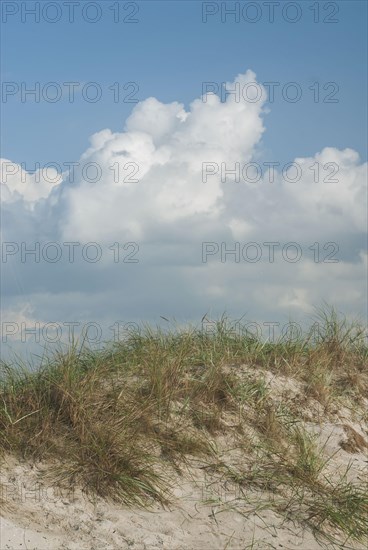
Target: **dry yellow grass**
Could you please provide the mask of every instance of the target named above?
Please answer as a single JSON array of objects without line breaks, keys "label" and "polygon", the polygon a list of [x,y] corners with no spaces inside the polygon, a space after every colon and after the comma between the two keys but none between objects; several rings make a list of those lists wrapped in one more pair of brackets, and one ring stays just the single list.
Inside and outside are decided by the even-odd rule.
[{"label": "dry yellow grass", "polygon": [[[268,506],[328,537],[332,530],[358,540],[367,540],[368,493],[365,484],[351,481],[343,474],[336,479],[327,472],[329,459],[305,425],[306,418],[317,421],[322,410],[325,419],[333,418],[339,408],[354,409],[354,416],[363,419],[368,396],[367,360],[368,350],[361,328],[338,318],[333,312],[328,316],[322,311],[323,323],[319,341],[285,341],[266,343],[232,333],[225,318],[220,319],[215,334],[207,335],[195,329],[171,333],[148,329],[132,335],[125,341],[99,352],[74,348],[56,355],[34,373],[3,365],[0,407],[0,453],[50,464],[48,474],[53,483],[81,487],[85,491],[129,505],[148,506],[156,500],[164,506],[170,502],[170,472],[178,472],[195,457],[201,457],[211,472],[237,484],[240,492],[247,488],[257,487],[269,494]],[[266,375],[290,379],[297,390],[277,396],[266,381]],[[364,436],[347,427],[347,440],[340,445],[351,452],[368,444]],[[238,454],[237,464],[223,460],[222,454],[229,441]]]}]

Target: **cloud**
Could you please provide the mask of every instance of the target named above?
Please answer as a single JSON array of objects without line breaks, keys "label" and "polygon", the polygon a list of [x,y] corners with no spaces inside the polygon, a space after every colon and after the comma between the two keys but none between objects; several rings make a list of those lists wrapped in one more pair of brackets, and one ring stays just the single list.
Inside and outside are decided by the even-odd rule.
[{"label": "cloud", "polygon": [[[3,266],[6,285],[5,306],[12,312],[14,302],[21,309],[29,300],[36,317],[44,319],[59,318],[113,319],[122,315],[130,319],[156,318],[161,314],[194,317],[213,307],[220,312],[227,309],[240,314],[247,310],[254,316],[276,316],[301,311],[308,312],[323,299],[352,312],[364,312],[366,257],[363,252],[366,229],[366,188],[367,164],[362,164],[356,151],[327,147],[308,158],[298,157],[289,168],[268,165],[273,159],[262,158],[262,136],[264,132],[264,101],[239,101],[230,94],[224,103],[212,93],[193,101],[187,112],[179,102],[164,104],[152,97],[136,105],[120,133],[105,129],[90,137],[90,146],[73,169],[60,175],[50,169],[31,174],[5,160],[7,179],[2,185],[3,207],[2,240],[19,244],[19,252],[10,255]],[[30,254],[22,262],[20,242],[59,242],[63,256],[55,263],[40,256],[40,262],[33,262]],[[128,247],[119,251],[125,259],[133,251],[129,243],[137,243],[136,262],[114,262],[114,246],[117,242]],[[103,253],[95,264],[82,256],[83,244],[96,242]],[[243,258],[244,243],[258,243],[262,256],[256,263]],[[303,252],[296,264],[285,258],[283,245],[295,242]],[[255,73],[248,71],[227,86],[246,85],[256,81]],[[203,262],[203,242],[211,243],[219,250]],[[68,259],[66,242],[78,242],[75,262]],[[22,292],[16,287],[10,264],[23,281]],[[276,242],[274,261],[270,262],[268,242]],[[240,245],[240,257],[230,253],[236,242]],[[204,182],[204,162],[209,168]],[[258,180],[251,172],[258,167]]]},{"label": "cloud", "polygon": [[2,200],[9,203],[17,201],[24,200],[31,209],[35,202],[43,198],[47,198],[54,187],[62,183],[62,176],[59,174],[54,166],[45,167],[37,169],[34,173],[27,172],[22,166],[7,159],[0,159],[1,187]]}]

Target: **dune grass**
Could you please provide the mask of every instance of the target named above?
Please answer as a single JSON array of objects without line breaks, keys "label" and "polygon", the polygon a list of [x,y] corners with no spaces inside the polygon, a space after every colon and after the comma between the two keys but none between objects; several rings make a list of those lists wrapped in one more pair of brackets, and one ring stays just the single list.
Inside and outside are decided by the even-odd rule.
[{"label": "dune grass", "polygon": [[[170,503],[171,472],[181,473],[194,457],[200,458],[211,472],[236,484],[245,499],[247,490],[260,490],[269,496],[267,505],[286,517],[307,525],[326,537],[331,536],[331,529],[354,539],[368,540],[368,494],[366,486],[348,481],[345,475],[333,478],[326,473],[329,458],[303,424],[303,413],[311,402],[319,404],[326,417],[342,405],[364,415],[364,399],[368,399],[368,380],[367,371],[368,349],[364,331],[357,323],[349,323],[331,310],[318,311],[319,329],[318,338],[312,337],[312,330],[303,338],[264,342],[246,334],[234,334],[229,319],[221,317],[211,335],[195,328],[167,331],[146,327],[99,352],[74,346],[47,359],[36,372],[1,364],[0,423],[0,458],[10,454],[25,460],[39,460],[50,464],[50,477],[53,483],[81,486],[84,491],[131,505],[149,506],[152,502]],[[291,403],[276,402],[265,380],[266,371],[295,380],[303,390]],[[231,435],[241,460],[235,465],[224,461],[220,452],[222,439]]]}]

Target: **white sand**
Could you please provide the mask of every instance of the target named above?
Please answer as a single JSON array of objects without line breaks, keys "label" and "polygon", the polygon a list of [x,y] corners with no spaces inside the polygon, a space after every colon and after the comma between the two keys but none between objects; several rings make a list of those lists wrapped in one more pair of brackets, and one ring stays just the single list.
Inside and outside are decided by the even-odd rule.
[{"label": "white sand", "polygon": [[[97,498],[90,500],[79,489],[75,489],[72,494],[41,484],[39,475],[43,468],[42,464],[33,465],[8,457],[1,470],[2,494],[2,508],[0,550],[95,550],[99,549],[164,550],[244,550],[248,549],[259,550],[275,549],[279,550],[366,549],[365,545],[349,541],[342,546],[316,539],[311,530],[294,521],[289,521],[269,508],[262,508],[262,503],[269,501],[269,495],[258,491],[246,491],[240,500],[238,490],[211,478],[200,461],[193,461],[188,469],[176,478],[172,493],[172,504],[168,510],[156,505],[150,510],[130,508]],[[338,475],[350,464],[349,477],[359,482],[367,476],[367,448],[351,451],[342,449],[341,442],[348,440],[350,427],[367,440],[368,431],[367,425],[353,420],[352,411],[340,409],[337,413],[336,422],[309,421],[306,417],[306,426],[316,433],[328,456],[333,456],[328,467],[332,475]],[[284,392],[286,381],[270,376],[268,382]],[[296,383],[288,385],[289,398],[298,388]]]}]

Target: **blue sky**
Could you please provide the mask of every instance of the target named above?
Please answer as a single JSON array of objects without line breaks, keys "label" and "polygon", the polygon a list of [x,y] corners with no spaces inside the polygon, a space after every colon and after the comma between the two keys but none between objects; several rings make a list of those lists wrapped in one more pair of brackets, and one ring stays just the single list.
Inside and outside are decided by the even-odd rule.
[{"label": "blue sky", "polygon": [[[69,23],[66,9],[60,21],[53,24],[42,20],[35,24],[29,15],[25,24],[20,21],[20,13],[10,17],[4,26],[2,67],[5,81],[45,84],[51,81],[99,82],[103,90],[102,100],[94,104],[76,100],[72,105],[64,101],[52,104],[42,101],[37,105],[31,99],[21,104],[20,93],[3,104],[3,157],[28,163],[75,160],[87,146],[89,135],[106,127],[119,131],[132,108],[132,104],[114,103],[108,87],[114,83],[137,82],[140,91],[134,96],[142,100],[153,95],[162,102],[179,101],[186,105],[201,94],[202,81],[224,82],[232,80],[236,74],[252,68],[259,82],[278,81],[281,87],[289,82],[298,82],[304,95],[295,103],[284,101],[278,89],[270,112],[267,116],[267,130],[263,139],[263,149],[267,157],[287,162],[299,155],[308,156],[326,145],[341,148],[352,147],[365,159],[366,143],[365,131],[367,82],[366,65],[366,35],[367,3],[363,1],[336,2],[340,11],[335,15],[327,2],[320,2],[320,23],[312,22],[317,13],[311,10],[312,2],[301,1],[302,18],[294,24],[283,20],[280,7],[275,7],[275,22],[270,24],[266,5],[260,1],[261,19],[253,24],[241,19],[237,24],[230,15],[222,24],[220,11],[202,23],[202,1],[139,1],[138,23],[112,23],[113,14],[108,8],[113,2],[99,2],[103,9],[101,20],[94,24],[83,21],[80,8],[76,9],[75,23]],[[339,103],[313,103],[313,91],[307,89],[317,81],[321,85],[333,81],[340,87],[336,95]],[[322,21],[325,17],[339,21],[329,24]],[[321,99],[334,88],[330,88],[321,94]],[[253,18],[255,13],[249,10],[249,19]],[[295,17],[291,9],[289,18]]]},{"label": "blue sky", "polygon": [[[41,327],[48,323],[100,323],[107,337],[114,322],[160,322],[160,316],[197,323],[207,311],[216,317],[225,311],[234,318],[243,317],[262,323],[307,317],[325,301],[350,318],[367,316],[367,55],[367,2],[275,2],[274,21],[270,21],[267,2],[230,2],[170,1],[106,2],[76,2],[74,23],[69,23],[65,2],[59,2],[60,21],[35,20],[23,11],[49,5],[46,20],[57,14],[54,2],[2,2],[2,61],[3,83],[1,140],[2,144],[2,238],[8,247],[2,265],[2,316],[11,334],[4,340],[29,351],[30,343],[19,328]],[[61,100],[54,102],[28,96],[22,101],[21,91],[39,86],[42,92],[51,81],[63,92]],[[243,91],[256,84],[263,97],[257,103],[220,94],[222,82],[230,90],[237,86]],[[242,175],[240,184],[225,170],[250,164],[262,166],[261,177],[255,183]],[[82,253],[92,241],[102,254],[98,262],[90,262]],[[84,99],[88,83],[94,83],[103,95],[96,103]],[[294,183],[281,168],[293,161],[301,172]],[[220,98],[209,94],[201,98],[205,82],[218,86]],[[91,163],[101,171],[97,181],[87,177],[84,168]],[[261,256],[256,262],[247,257],[248,243],[255,243]],[[43,169],[48,162],[60,164],[64,174],[53,174]],[[238,21],[221,11],[235,6],[244,16]],[[90,20],[100,10],[101,19],[94,24],[80,17],[87,4]],[[76,259],[71,263],[65,243],[77,242]],[[49,260],[46,249],[49,242],[61,256],[57,261]],[[73,101],[69,102],[67,82],[79,83]],[[272,183],[264,163],[278,162]],[[41,247],[41,257],[24,254],[23,248]],[[132,242],[138,262],[121,261],[131,250]],[[124,177],[129,166],[139,171],[137,180]],[[79,163],[73,178],[65,168],[70,161]],[[278,242],[274,260],[270,260],[269,242]],[[265,96],[271,82],[275,84],[274,101]],[[119,86],[119,101],[114,101],[112,86]],[[298,250],[295,262],[286,254],[291,241],[291,256]],[[110,7],[121,9],[117,23]],[[216,12],[203,21],[203,10]],[[295,90],[302,94],[298,101],[291,101]],[[135,17],[136,23],[123,22],[123,17]],[[52,98],[56,88],[51,86],[46,97]],[[257,8],[259,21],[250,24]],[[121,253],[115,263],[116,242]],[[137,103],[123,101],[133,95]]]}]

